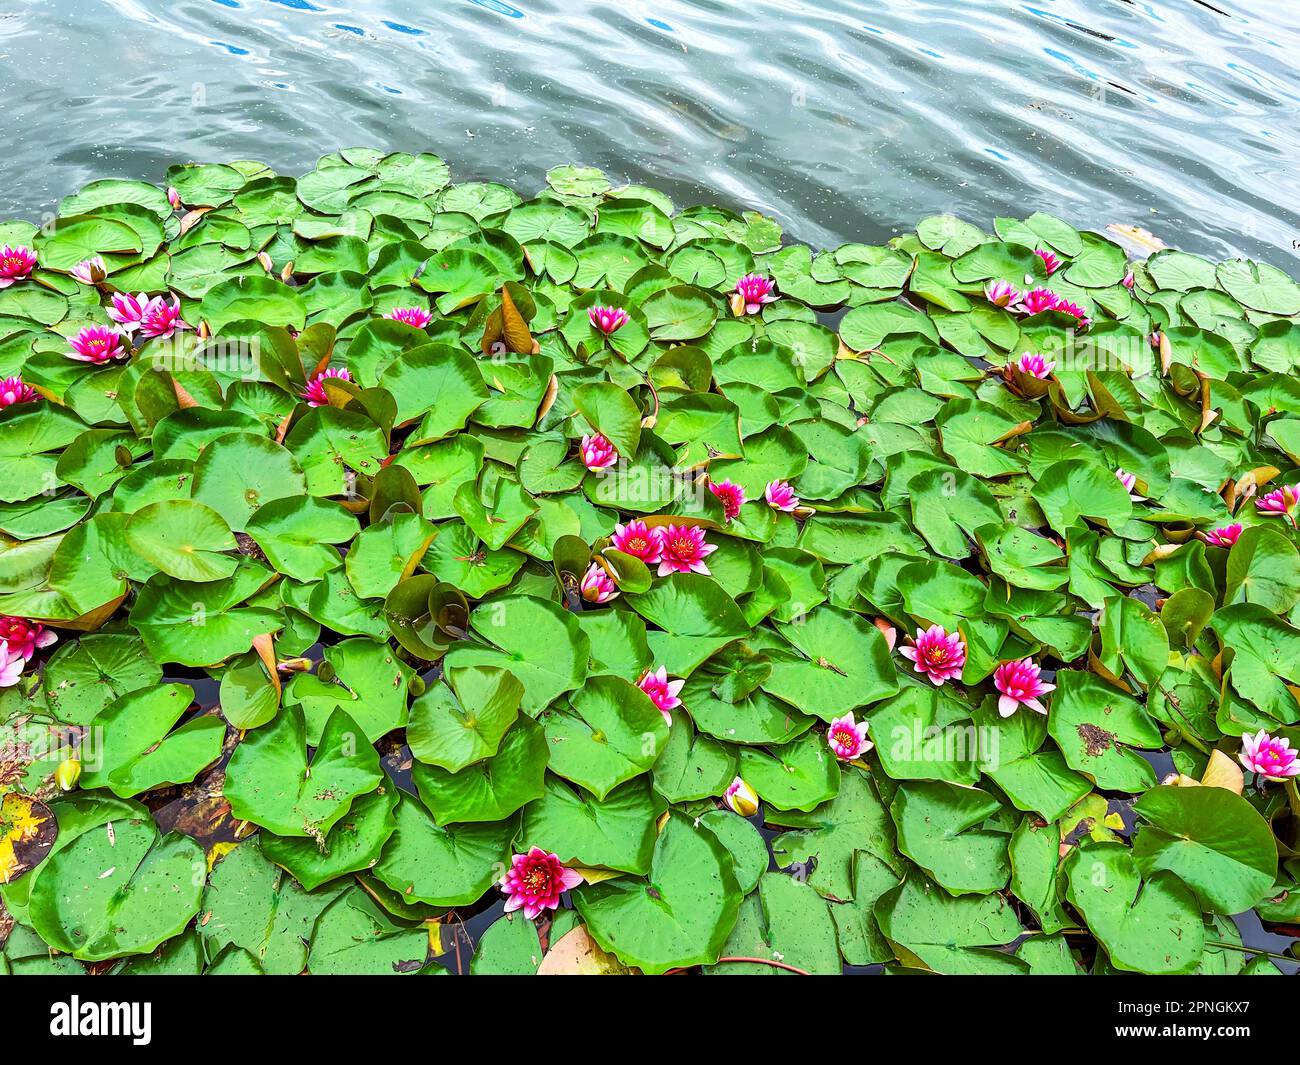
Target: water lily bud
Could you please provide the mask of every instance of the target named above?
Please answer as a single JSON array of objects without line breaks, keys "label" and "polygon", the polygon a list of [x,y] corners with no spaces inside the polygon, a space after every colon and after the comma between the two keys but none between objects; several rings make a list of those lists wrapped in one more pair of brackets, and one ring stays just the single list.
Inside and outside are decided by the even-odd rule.
[{"label": "water lily bud", "polygon": [[728,808],[744,817],[751,817],[757,812],[759,800],[755,790],[738,775],[727,788],[724,794],[724,801]]},{"label": "water lily bud", "polygon": [[79,759],[69,758],[62,761],[55,770],[54,778],[60,789],[65,792],[70,791],[75,787],[80,777],[82,769]]}]

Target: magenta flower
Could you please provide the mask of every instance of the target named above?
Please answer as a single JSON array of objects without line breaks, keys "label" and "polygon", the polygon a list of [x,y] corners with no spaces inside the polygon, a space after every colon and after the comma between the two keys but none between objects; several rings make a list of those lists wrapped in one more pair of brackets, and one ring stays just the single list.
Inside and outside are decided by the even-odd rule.
[{"label": "magenta flower", "polygon": [[139,323],[139,330],[142,336],[149,339],[170,339],[177,330],[187,330],[191,328],[180,316],[180,302],[178,297],[174,297],[172,303],[168,304],[162,296],[151,299],[144,308]]},{"label": "magenta flower", "polygon": [[1239,761],[1249,770],[1271,780],[1282,780],[1300,775],[1300,762],[1297,758],[1297,751],[1291,749],[1289,739],[1273,737],[1261,728],[1254,736],[1243,734]]},{"label": "magenta flower", "polygon": [[739,776],[733,779],[724,792],[723,799],[726,806],[734,812],[745,818],[753,816],[758,810],[758,796],[752,787]]},{"label": "magenta flower", "polygon": [[583,881],[580,874],[563,866],[556,854],[545,852],[535,846],[526,854],[515,854],[511,860],[511,865],[499,883],[499,887],[506,895],[505,912],[512,912],[522,908],[527,919],[535,919],[545,910],[558,908],[561,894],[578,886]]},{"label": "magenta flower", "polygon": [[757,273],[750,273],[741,277],[736,284],[735,291],[746,314],[757,314],[765,304],[773,302],[778,298],[775,292],[775,282]]},{"label": "magenta flower", "polygon": [[324,386],[324,382],[329,379],[352,381],[349,370],[345,367],[335,368],[329,367],[311,379],[304,390],[300,394],[300,398],[306,401],[309,407],[316,407],[329,405],[329,398]]},{"label": "magenta flower", "polygon": [[725,518],[729,521],[737,517],[746,499],[745,491],[742,487],[728,480],[720,482],[710,482],[708,486],[710,490],[722,503]]},{"label": "magenta flower", "polygon": [[1114,472],[1116,477],[1129,495],[1130,500],[1134,502],[1142,502],[1145,498],[1135,492],[1136,479],[1136,475],[1126,471],[1121,468],[1117,468]]},{"label": "magenta flower", "polygon": [[11,687],[18,683],[26,662],[21,655],[10,651],[4,643],[0,641],[0,688]]},{"label": "magenta flower", "polygon": [[657,671],[647,670],[638,681],[638,686],[651,700],[660,711],[668,725],[672,724],[671,710],[681,705],[678,695],[685,682],[683,679],[673,680],[668,679],[666,668],[661,666]]},{"label": "magenta flower", "polygon": [[1300,484],[1294,486],[1286,485],[1274,490],[1255,500],[1256,509],[1262,513],[1273,513],[1285,515],[1294,525],[1297,504],[1300,503]]},{"label": "magenta flower", "polygon": [[32,402],[39,398],[39,394],[30,386],[23,382],[20,376],[11,376],[0,379],[0,409],[20,403]]},{"label": "magenta flower", "polygon": [[1001,695],[998,704],[999,714],[1004,718],[1012,715],[1021,704],[1037,712],[1046,715],[1047,711],[1038,698],[1056,689],[1054,685],[1045,683],[1040,678],[1040,667],[1029,658],[1003,662],[996,669],[993,679],[994,686]]},{"label": "magenta flower", "polygon": [[997,280],[987,283],[985,295],[989,302],[996,306],[1005,308],[1012,307],[1022,299],[1022,293],[1015,286],[1005,280]]},{"label": "magenta flower", "polygon": [[1019,302],[1015,309],[1027,315],[1034,315],[1048,310],[1057,309],[1061,299],[1049,289],[1038,287],[1023,293]]},{"label": "magenta flower", "polygon": [[704,531],[701,527],[670,524],[661,531],[660,539],[661,553],[657,576],[664,576],[676,572],[694,572],[709,575],[710,571],[703,560],[716,550],[716,546],[706,543]]},{"label": "magenta flower", "polygon": [[594,472],[610,467],[618,461],[619,456],[615,446],[603,435],[598,433],[593,435],[585,435],[581,438],[580,451],[582,462],[589,470]]},{"label": "magenta flower", "polygon": [[1129,270],[1121,281],[1122,285],[1131,291],[1134,289],[1135,283],[1135,277],[1133,271]]},{"label": "magenta flower", "polygon": [[580,591],[583,599],[592,603],[599,604],[607,602],[617,597],[619,592],[615,584],[603,567],[592,561],[581,582]]},{"label": "magenta flower", "polygon": [[1242,523],[1233,523],[1228,525],[1214,529],[1205,535],[1206,542],[1214,546],[1231,547],[1237,542],[1243,530]]},{"label": "magenta flower", "polygon": [[612,540],[614,548],[639,559],[647,565],[652,565],[660,562],[661,552],[661,534],[658,528],[652,529],[642,520],[637,519],[624,524],[616,524]]},{"label": "magenta flower", "polygon": [[1046,249],[1039,248],[1034,250],[1034,254],[1040,258],[1044,267],[1046,273],[1049,277],[1059,269],[1061,265],[1061,261],[1056,254],[1051,251]]},{"label": "magenta flower", "polygon": [[134,297],[129,293],[118,292],[113,294],[111,304],[107,311],[108,317],[120,325],[125,333],[129,334],[137,329],[153,301],[143,291]]},{"label": "magenta flower", "polygon": [[169,203],[173,210],[179,210],[182,206],[182,201],[177,189],[169,186],[167,190],[167,198]]},{"label": "magenta flower", "polygon": [[859,723],[855,722],[853,713],[851,711],[843,716],[832,720],[827,732],[827,741],[836,758],[842,761],[852,761],[872,749],[874,745],[867,738],[868,724],[865,720]]},{"label": "magenta flower", "polygon": [[630,320],[628,312],[622,308],[609,306],[598,305],[590,308],[588,314],[590,324],[606,336],[613,334]]},{"label": "magenta flower", "polygon": [[428,310],[417,306],[395,308],[384,314],[385,318],[407,324],[419,329],[425,329],[431,321],[433,316]]},{"label": "magenta flower", "polygon": [[770,507],[776,510],[787,512],[792,512],[798,507],[800,502],[793,489],[788,482],[781,480],[773,480],[767,484],[765,491],[765,498]]},{"label": "magenta flower", "polygon": [[900,648],[902,655],[915,663],[915,672],[923,674],[936,686],[940,686],[946,681],[960,676],[966,659],[966,645],[958,632],[950,634],[941,626],[936,624],[927,630],[919,631],[915,639],[908,638],[910,646]]},{"label": "magenta flower", "polygon": [[30,249],[24,246],[13,247],[6,245],[0,251],[0,289],[7,288],[15,282],[27,279],[37,264],[36,256]]},{"label": "magenta flower", "polygon": [[1038,379],[1045,379],[1050,376],[1056,365],[1054,361],[1045,360],[1041,354],[1025,352],[1021,355],[1016,365],[1021,372]]},{"label": "magenta flower", "polygon": [[0,617],[0,641],[4,642],[10,652],[17,655],[27,662],[32,658],[36,650],[52,645],[57,639],[56,634],[41,623],[14,616],[4,615]]},{"label": "magenta flower", "polygon": [[97,284],[107,278],[107,268],[101,256],[95,256],[77,263],[69,272],[70,276],[83,284],[92,285]]},{"label": "magenta flower", "polygon": [[1053,309],[1058,312],[1075,318],[1080,328],[1085,328],[1090,324],[1090,320],[1087,316],[1083,308],[1073,302],[1059,299]]},{"label": "magenta flower", "polygon": [[123,343],[123,334],[117,330],[102,326],[90,326],[83,329],[69,341],[74,351],[66,353],[67,357],[74,360],[87,362],[97,365],[102,365],[126,355],[127,351]]}]

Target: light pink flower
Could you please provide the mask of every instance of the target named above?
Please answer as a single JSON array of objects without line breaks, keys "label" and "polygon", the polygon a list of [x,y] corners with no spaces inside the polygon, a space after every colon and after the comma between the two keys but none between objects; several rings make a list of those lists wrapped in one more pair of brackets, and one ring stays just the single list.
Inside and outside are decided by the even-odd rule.
[{"label": "light pink flower", "polygon": [[1134,491],[1136,483],[1136,475],[1128,472],[1118,467],[1114,472],[1116,477],[1127,492],[1131,501],[1136,502],[1144,501],[1144,497]]},{"label": "light pink flower", "polygon": [[753,816],[758,810],[758,796],[752,787],[741,777],[737,775],[724,791],[723,800],[726,806],[734,812],[745,818]]},{"label": "light pink flower", "polygon": [[41,623],[14,616],[2,615],[0,619],[0,640],[6,644],[11,653],[16,654],[25,661],[31,659],[37,649],[52,645],[57,639],[56,634]]},{"label": "light pink flower", "polygon": [[1040,248],[1034,250],[1034,254],[1040,258],[1044,267],[1046,273],[1049,277],[1059,269],[1061,265],[1061,261],[1056,254],[1049,250]]},{"label": "light pink flower", "polygon": [[1060,304],[1060,299],[1055,293],[1048,289],[1039,287],[1032,289],[1022,294],[1020,301],[1013,309],[1017,310],[1026,315],[1034,315],[1049,310],[1055,309]]},{"label": "light pink flower", "polygon": [[728,480],[718,482],[709,482],[709,490],[722,502],[725,518],[729,521],[737,517],[746,499],[745,491],[742,487]]},{"label": "light pink flower", "polygon": [[1053,310],[1058,312],[1075,318],[1080,328],[1085,328],[1091,323],[1082,307],[1070,301],[1064,300],[1058,300]]},{"label": "light pink flower", "polygon": [[1025,352],[1020,357],[1016,365],[1020,372],[1038,379],[1046,379],[1054,370],[1056,363],[1045,359],[1041,354]]},{"label": "light pink flower", "polygon": [[639,559],[647,565],[652,565],[659,562],[661,555],[661,530],[657,528],[652,529],[642,520],[637,519],[624,524],[616,524],[612,540],[614,548]]},{"label": "light pink flower", "polygon": [[0,640],[0,688],[11,687],[18,683],[27,660],[20,655],[10,651],[4,643]]},{"label": "light pink flower", "polygon": [[1214,529],[1205,535],[1206,542],[1214,546],[1231,547],[1237,542],[1243,530],[1242,523],[1233,523],[1228,525]]},{"label": "light pink flower", "polygon": [[773,302],[778,298],[774,291],[775,282],[757,273],[750,273],[741,277],[736,284],[735,291],[743,302],[746,314],[757,314],[764,305]]},{"label": "light pink flower", "polygon": [[433,316],[427,309],[416,306],[395,308],[384,314],[385,318],[407,324],[419,329],[425,329],[431,321]]},{"label": "light pink flower", "polygon": [[695,572],[707,575],[711,572],[703,560],[716,550],[716,546],[706,543],[704,531],[701,527],[670,524],[661,531],[660,541],[661,553],[657,576],[664,576],[676,572]]},{"label": "light pink flower", "polygon": [[596,329],[608,337],[627,323],[631,319],[628,313],[624,308],[598,305],[591,307],[588,311],[589,322]]},{"label": "light pink flower", "polygon": [[598,604],[607,602],[617,597],[619,593],[617,587],[604,568],[596,562],[592,562],[581,581],[580,590],[583,600]]},{"label": "light pink flower", "polygon": [[1133,271],[1129,270],[1121,281],[1122,285],[1131,291],[1134,289],[1135,283],[1135,277]]},{"label": "light pink flower", "polygon": [[842,761],[851,761],[871,750],[874,746],[868,739],[868,724],[865,720],[859,723],[855,721],[851,710],[843,716],[832,720],[827,731],[827,741],[836,758]]},{"label": "light pink flower", "polygon": [[126,355],[127,351],[123,343],[123,335],[119,330],[101,326],[92,326],[81,329],[69,342],[73,350],[65,354],[70,359],[101,365]]},{"label": "light pink flower", "polygon": [[512,912],[522,908],[527,919],[535,919],[545,910],[558,908],[561,894],[578,886],[583,878],[580,874],[563,866],[556,854],[545,852],[535,846],[526,854],[515,854],[511,860],[511,865],[499,883],[499,887],[506,895],[505,912]]},{"label": "light pink flower", "polygon": [[1045,716],[1048,711],[1039,700],[1041,696],[1055,690],[1055,685],[1045,683],[1040,678],[1040,667],[1029,658],[1003,662],[996,669],[993,679],[994,686],[1001,695],[998,704],[999,714],[1004,718],[1012,715],[1021,704]]},{"label": "light pink flower", "polygon": [[105,279],[107,275],[107,268],[101,256],[95,256],[77,263],[69,272],[70,276],[84,284],[90,285],[97,284]]},{"label": "light pink flower", "polygon": [[1291,749],[1289,739],[1272,736],[1261,728],[1254,736],[1243,734],[1239,761],[1249,770],[1271,780],[1282,780],[1300,775],[1300,762],[1297,758],[1297,751]]},{"label": "light pink flower", "polygon": [[1297,504],[1300,503],[1300,484],[1294,486],[1286,485],[1274,490],[1255,500],[1255,506],[1259,512],[1282,514],[1294,523]]},{"label": "light pink flower", "polygon": [[781,480],[773,480],[767,484],[765,491],[765,498],[770,507],[776,510],[787,512],[792,512],[798,507],[800,502],[789,482]]},{"label": "light pink flower", "polygon": [[36,256],[30,249],[24,246],[15,247],[6,245],[0,251],[0,289],[7,288],[15,282],[27,279],[37,264]]},{"label": "light pink flower", "polygon": [[40,398],[38,393],[30,386],[23,382],[20,376],[11,376],[0,379],[0,409],[16,404],[35,401]]},{"label": "light pink flower", "polygon": [[300,394],[300,398],[306,401],[309,407],[316,407],[329,405],[329,397],[324,386],[324,382],[329,379],[352,381],[349,370],[344,367],[335,368],[327,367],[324,371],[314,376]]},{"label": "light pink flower", "polygon": [[581,438],[580,449],[580,454],[584,465],[593,472],[610,467],[618,461],[619,455],[615,447],[604,435],[598,433],[593,435],[585,435]]},{"label": "light pink flower", "polygon": [[995,280],[988,283],[985,290],[986,299],[996,306],[1006,308],[1012,307],[1022,299],[1022,293],[1014,285],[1004,280]]},{"label": "light pink flower", "polygon": [[112,295],[111,305],[107,311],[108,317],[121,326],[123,331],[128,334],[139,328],[141,320],[154,302],[143,291],[134,297],[128,292],[117,292]]},{"label": "light pink flower", "polygon": [[168,201],[173,210],[179,210],[182,206],[182,201],[177,189],[173,187],[168,187],[167,192]]},{"label": "light pink flower", "polygon": [[673,680],[668,679],[666,668],[661,666],[657,671],[647,670],[638,681],[638,686],[651,700],[660,711],[668,725],[672,725],[672,716],[670,711],[681,705],[678,695],[685,682],[683,679]]},{"label": "light pink flower", "polygon": [[187,330],[191,328],[180,316],[181,309],[179,298],[175,296],[169,305],[162,296],[151,299],[144,308],[139,323],[139,331],[143,337],[151,339],[170,339],[177,330]]},{"label": "light pink flower", "polygon": [[949,679],[960,677],[966,658],[966,645],[958,632],[950,634],[941,626],[936,624],[927,630],[919,631],[915,639],[908,637],[909,645],[900,649],[902,655],[915,663],[915,672],[923,674],[936,686],[940,686]]}]

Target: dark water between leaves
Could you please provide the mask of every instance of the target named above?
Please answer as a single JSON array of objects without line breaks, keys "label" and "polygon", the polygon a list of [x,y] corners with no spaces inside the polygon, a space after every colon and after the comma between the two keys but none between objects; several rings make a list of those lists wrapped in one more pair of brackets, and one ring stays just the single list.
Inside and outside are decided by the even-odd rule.
[{"label": "dark water between leaves", "polygon": [[302,173],[321,153],[352,144],[435,151],[451,162],[455,179],[490,178],[533,192],[550,166],[576,160],[672,193],[682,207],[698,201],[757,208],[778,217],[792,237],[817,245],[884,238],[930,214],[951,210],[987,226],[995,215],[1051,211],[1084,228],[1120,221],[1145,226],[1186,250],[1222,258],[1244,253],[1290,270],[1300,234],[1300,178],[1292,164],[1300,150],[1300,82],[1291,66],[1300,40],[1300,6],[1292,0],[822,0],[634,0],[620,3],[538,0],[25,0],[0,13],[0,217],[37,217],[82,183],[107,176],[158,179],[173,161],[253,157],[288,173]]}]

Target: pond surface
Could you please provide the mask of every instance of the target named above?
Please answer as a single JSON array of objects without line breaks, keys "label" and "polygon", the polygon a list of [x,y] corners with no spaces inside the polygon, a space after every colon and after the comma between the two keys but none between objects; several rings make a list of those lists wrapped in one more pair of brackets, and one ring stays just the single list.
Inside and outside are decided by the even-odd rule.
[{"label": "pond surface", "polygon": [[892,0],[888,3],[782,0],[592,3],[556,0],[28,0],[0,16],[0,133],[7,150],[0,165],[0,217],[38,217],[80,184],[107,175],[158,180],[171,162],[254,157],[296,175],[326,151],[353,144],[438,152],[459,180],[492,178],[532,193],[549,167],[568,160],[601,166],[617,181],[645,182],[674,194],[680,206],[705,201],[775,214],[793,238],[819,245],[886,238],[929,214],[951,210],[987,227],[995,215],[1051,211],[1084,228],[1120,221],[1145,226],[1171,243],[1212,257],[1251,254],[1293,272],[1300,227],[1300,178],[1292,164],[1300,153],[1300,82],[1290,64],[1300,45],[1300,7],[1291,0],[1030,0]]}]

